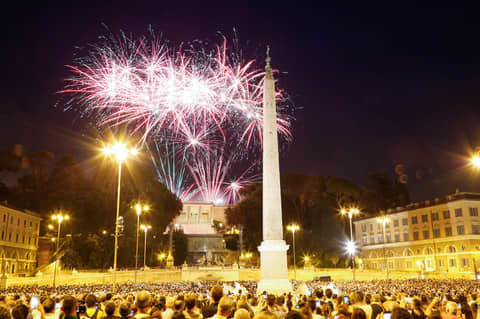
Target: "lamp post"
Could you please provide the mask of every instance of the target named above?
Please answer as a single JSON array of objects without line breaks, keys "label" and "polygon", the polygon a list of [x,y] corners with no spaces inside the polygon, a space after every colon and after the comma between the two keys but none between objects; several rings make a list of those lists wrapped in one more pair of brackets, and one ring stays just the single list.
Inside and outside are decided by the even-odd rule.
[{"label": "lamp post", "polygon": [[292,232],[293,251],[293,255],[294,271],[294,279],[295,281],[297,277],[296,274],[296,261],[295,242],[295,232],[299,230],[300,228],[300,226],[296,224],[291,224],[287,226],[287,229]]},{"label": "lamp post", "polygon": [[387,263],[386,252],[386,224],[390,222],[390,218],[387,217],[387,216],[383,216],[379,218],[376,221],[382,224],[383,228],[383,248],[384,260],[384,264],[386,268],[386,272],[387,280],[389,279],[389,268]]},{"label": "lamp post", "polygon": [[115,291],[116,281],[117,260],[118,246],[118,239],[119,217],[120,196],[121,180],[121,171],[123,162],[125,162],[128,157],[137,155],[137,150],[134,148],[130,149],[123,143],[118,142],[106,147],[103,150],[103,154],[108,157],[113,157],[117,161],[118,165],[118,175],[117,198],[116,212],[115,227],[115,234],[114,253],[113,276],[114,274],[113,287]]},{"label": "lamp post", "polygon": [[150,228],[151,230],[151,225],[141,225],[141,229],[143,230],[145,235],[144,250],[144,272],[146,269],[146,255],[147,237],[147,233]]},{"label": "lamp post", "polygon": [[[64,220],[66,221],[69,220],[69,216],[59,213],[52,215],[51,218],[52,220],[57,222],[58,225],[57,230],[56,251],[56,255],[58,255],[59,251],[61,225]],[[56,273],[58,261],[57,257],[54,263],[54,267],[53,284],[52,282],[53,289],[55,289],[56,279]],[[48,227],[52,229],[54,227]]]},{"label": "lamp post", "polygon": [[139,225],[140,217],[142,211],[148,211],[150,206],[146,205],[142,206],[141,204],[136,204],[135,207],[136,212],[137,216],[136,238],[136,249],[135,266],[134,285],[136,288],[137,280],[138,260],[138,249],[139,235],[139,231],[140,223]]},{"label": "lamp post", "polygon": [[[353,237],[353,231],[352,220],[354,215],[358,215],[360,211],[356,208],[351,208],[347,210],[342,208],[341,213],[343,215],[347,215],[349,219],[350,233],[350,241],[354,246],[352,247],[355,247]],[[352,273],[353,279],[355,282],[355,249],[351,249],[351,253]]]}]

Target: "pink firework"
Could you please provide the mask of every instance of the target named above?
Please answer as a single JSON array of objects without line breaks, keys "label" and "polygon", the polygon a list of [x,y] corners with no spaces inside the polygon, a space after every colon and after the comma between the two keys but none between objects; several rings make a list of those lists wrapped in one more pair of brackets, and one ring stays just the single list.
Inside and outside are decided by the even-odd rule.
[{"label": "pink firework", "polygon": [[[73,75],[67,79],[67,86],[61,93],[71,94],[70,106],[76,102],[82,113],[96,117],[98,126],[108,126],[127,125],[131,134],[141,133],[141,143],[157,143],[149,149],[157,152],[151,155],[159,178],[171,191],[184,198],[199,197],[205,201],[232,203],[239,200],[239,191],[255,177],[245,177],[254,169],[254,165],[238,177],[232,177],[232,167],[246,158],[251,162],[258,163],[252,154],[259,154],[257,147],[261,147],[263,118],[262,101],[264,72],[260,69],[255,69],[253,60],[243,63],[228,51],[226,40],[211,51],[204,49],[197,50],[173,49],[154,37],[150,41],[145,37],[135,40],[125,37],[111,39],[107,43],[94,48],[86,58],[78,59],[76,64],[68,66]],[[279,90],[276,95],[279,104],[277,121],[279,134],[288,140],[291,136],[290,130],[291,118],[281,102],[285,99]],[[175,176],[175,169],[182,173]],[[162,148],[170,151],[161,152]]]}]

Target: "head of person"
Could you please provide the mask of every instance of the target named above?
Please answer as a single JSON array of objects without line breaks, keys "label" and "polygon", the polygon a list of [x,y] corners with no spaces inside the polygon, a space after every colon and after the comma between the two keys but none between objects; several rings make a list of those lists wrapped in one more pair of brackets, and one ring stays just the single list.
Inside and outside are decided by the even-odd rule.
[{"label": "head of person", "polygon": [[63,298],[61,310],[67,316],[75,316],[76,314],[77,301],[75,297],[68,295]]},{"label": "head of person", "polygon": [[[305,319],[303,315],[298,311],[294,310],[290,311],[286,314],[285,319]],[[256,316],[255,319],[257,319]]]},{"label": "head of person", "polygon": [[4,306],[0,306],[0,319],[11,319],[11,314],[9,310],[5,307]]},{"label": "head of person", "polygon": [[188,295],[185,299],[185,307],[187,311],[192,311],[197,305],[197,300],[195,296],[193,295]]},{"label": "head of person", "polygon": [[273,294],[269,294],[268,296],[267,294],[267,298],[266,300],[267,304],[269,307],[273,307],[275,303],[276,298]]},{"label": "head of person", "polygon": [[221,298],[218,305],[218,314],[223,316],[225,317],[229,317],[232,313],[234,305],[234,304],[231,298],[227,296],[225,296]]},{"label": "head of person", "polygon": [[458,307],[456,303],[452,301],[448,301],[446,305],[446,309],[445,309],[447,314],[456,315],[458,314]]},{"label": "head of person", "polygon": [[215,285],[211,288],[210,295],[214,303],[219,303],[220,299],[224,296],[223,289],[219,284]]},{"label": "head of person", "polygon": [[356,304],[363,303],[364,299],[364,295],[362,291],[355,291],[351,296],[351,300],[352,304]]},{"label": "head of person", "polygon": [[322,289],[316,289],[314,295],[317,296],[315,297],[319,299],[323,298],[323,296],[324,294]]},{"label": "head of person", "polygon": [[250,319],[250,313],[245,309],[241,308],[236,310],[234,315],[234,319]]},{"label": "head of person", "polygon": [[152,299],[150,293],[147,291],[141,291],[136,294],[136,305],[138,309],[142,312],[144,312],[150,308]]},{"label": "head of person", "polygon": [[[269,311],[262,311],[255,315],[254,319],[277,319],[277,318],[274,313],[273,313]],[[303,317],[302,315],[302,319],[304,319]],[[291,319],[293,319],[292,317]]]},{"label": "head of person", "polygon": [[12,310],[12,317],[15,319],[27,319],[29,313],[29,309],[26,305],[22,304],[15,306]]},{"label": "head of person", "polygon": [[428,317],[428,319],[442,319],[442,316],[440,310],[436,309],[433,309],[430,313]]},{"label": "head of person", "polygon": [[130,316],[131,310],[131,304],[128,302],[124,302],[120,304],[119,310],[121,317],[126,317]]},{"label": "head of person", "polygon": [[394,319],[411,319],[412,317],[412,316],[409,311],[401,307],[396,307],[392,310],[392,314],[391,318]]},{"label": "head of person", "polygon": [[50,313],[54,313],[55,309],[55,302],[52,298],[48,297],[43,300],[42,305],[45,313],[49,314]]},{"label": "head of person", "polygon": [[107,301],[105,305],[105,312],[107,316],[113,316],[115,311],[115,303],[111,301]]},{"label": "head of person", "polygon": [[328,288],[325,290],[325,296],[329,299],[331,299],[333,295],[333,293],[332,289]]},{"label": "head of person", "polygon": [[85,297],[85,301],[86,307],[91,308],[95,306],[97,302],[97,299],[95,295],[93,294],[87,294]]},{"label": "head of person", "polygon": [[166,308],[171,309],[173,309],[175,304],[175,298],[173,297],[170,297],[166,298]]},{"label": "head of person", "polygon": [[354,319],[367,319],[366,316],[366,314],[363,309],[359,308],[353,308],[353,310],[351,318]]},{"label": "head of person", "polygon": [[175,311],[172,316],[172,319],[186,319],[185,314],[181,311]]}]

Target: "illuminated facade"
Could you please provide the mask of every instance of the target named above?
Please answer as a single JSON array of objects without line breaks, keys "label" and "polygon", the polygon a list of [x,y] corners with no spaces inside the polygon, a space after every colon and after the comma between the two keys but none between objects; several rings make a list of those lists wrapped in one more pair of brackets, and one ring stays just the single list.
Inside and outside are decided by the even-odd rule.
[{"label": "illuminated facade", "polygon": [[214,223],[226,225],[225,211],[229,206],[217,205],[212,203],[202,202],[184,202],[182,212],[172,223],[178,228],[182,228],[187,238],[188,244],[188,251],[187,264],[222,264],[227,251],[224,246],[223,235],[217,233],[214,227]]},{"label": "illuminated facade", "polygon": [[388,217],[388,222],[385,226],[385,235],[383,228],[377,217],[364,219],[355,221],[355,238],[360,247],[360,256],[363,268],[382,270],[387,266],[389,270],[396,271],[471,273],[471,274],[480,270],[480,193],[472,193],[458,192],[443,198],[438,198],[420,203],[415,203],[389,210],[383,215]]},{"label": "illuminated facade", "polygon": [[0,253],[1,267],[6,273],[15,274],[25,274],[33,270],[36,266],[36,259],[39,237],[39,232],[41,217],[32,211],[15,209],[4,203],[0,205],[0,223],[1,227],[0,238]]}]

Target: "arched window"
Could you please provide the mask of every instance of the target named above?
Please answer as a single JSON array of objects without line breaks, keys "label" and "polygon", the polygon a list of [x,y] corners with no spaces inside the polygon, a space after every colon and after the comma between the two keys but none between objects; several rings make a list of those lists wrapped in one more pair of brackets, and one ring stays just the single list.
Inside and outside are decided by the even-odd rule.
[{"label": "arched window", "polygon": [[386,257],[394,257],[394,252],[390,250],[386,252]]},{"label": "arched window", "polygon": [[447,246],[446,248],[446,252],[449,253],[456,253],[457,250],[456,250],[455,246]]},{"label": "arched window", "polygon": [[371,258],[377,258],[377,253],[375,252],[371,252],[370,257]]},{"label": "arched window", "polygon": [[427,246],[424,250],[424,255],[433,255],[434,252],[432,248],[428,247]]},{"label": "arched window", "polygon": [[407,248],[407,249],[404,250],[403,255],[404,256],[412,256],[413,254],[412,250]]}]

